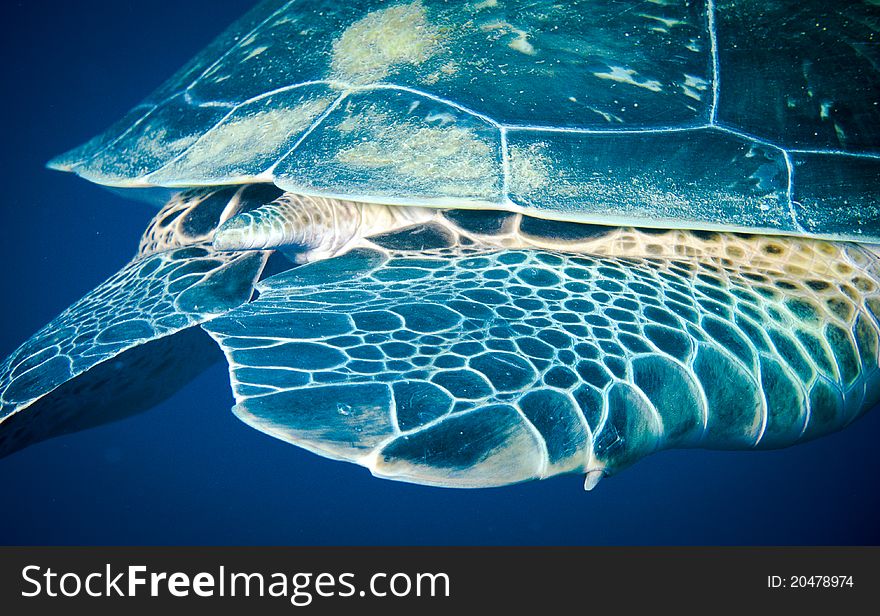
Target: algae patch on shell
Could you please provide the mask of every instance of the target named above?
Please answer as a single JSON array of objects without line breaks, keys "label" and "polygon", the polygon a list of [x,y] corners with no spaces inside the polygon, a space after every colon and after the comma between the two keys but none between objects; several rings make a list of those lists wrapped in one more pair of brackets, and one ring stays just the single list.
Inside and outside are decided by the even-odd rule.
[{"label": "algae patch on shell", "polygon": [[510,175],[510,190],[515,193],[524,194],[544,188],[550,181],[550,174],[551,162],[545,153],[546,144],[540,142],[526,145],[512,145],[508,152]]},{"label": "algae patch on shell", "polygon": [[322,111],[326,109],[332,99],[325,97],[303,102],[295,107],[273,109],[269,108],[226,120],[208,132],[177,160],[155,174],[157,180],[162,175],[168,174],[173,177],[204,173],[205,168],[233,175],[239,174],[244,175],[257,174],[283,153],[283,147],[290,139],[306,130]]},{"label": "algae patch on shell", "polygon": [[418,65],[430,58],[439,49],[440,31],[429,22],[425,8],[419,1],[372,12],[349,26],[332,47],[331,72],[335,78],[357,85],[368,84],[382,79],[389,75],[396,65]]},{"label": "algae patch on shell", "polygon": [[502,35],[511,35],[506,45],[514,50],[527,55],[536,55],[536,50],[529,40],[529,35],[526,31],[516,27],[505,21],[501,20],[497,20],[484,24],[479,28],[485,32],[491,32],[496,31]]},{"label": "algae patch on shell", "polygon": [[497,188],[497,165],[492,146],[473,129],[439,121],[431,124],[411,120],[394,122],[382,114],[366,113],[351,117],[339,125],[339,129],[344,132],[355,127],[368,127],[368,138],[336,152],[335,160],[347,166],[357,168],[381,168],[400,179],[418,185],[430,185],[442,194],[455,195],[466,193],[486,194]]}]

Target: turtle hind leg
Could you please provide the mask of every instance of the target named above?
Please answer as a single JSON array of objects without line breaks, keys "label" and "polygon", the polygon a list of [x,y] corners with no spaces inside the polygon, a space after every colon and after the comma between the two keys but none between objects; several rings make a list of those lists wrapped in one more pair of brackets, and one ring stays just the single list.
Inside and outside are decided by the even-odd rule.
[{"label": "turtle hind leg", "polygon": [[860,266],[859,248],[806,246],[811,259],[826,258],[827,279],[821,281],[800,265],[801,248],[779,261],[775,243],[769,248],[768,267],[752,268],[749,260],[705,254],[678,259],[596,256],[544,249],[513,250],[469,245],[438,246],[418,251],[396,249],[386,237],[371,248],[358,248],[328,261],[309,264],[261,282],[260,298],[202,326],[221,344],[229,362],[239,418],[261,431],[328,457],[360,463],[377,475],[412,482],[452,487],[488,487],[570,472],[588,473],[586,487],[659,449],[681,447],[740,449],[783,447],[842,428],[868,409],[880,386],[878,363],[878,281]]},{"label": "turtle hind leg", "polygon": [[26,413],[13,413],[2,425],[0,432],[0,458],[37,442],[119,420],[146,411],[171,396],[210,366],[222,359],[222,354],[215,343],[199,328],[190,328],[173,335],[157,339],[132,348],[111,359],[95,365],[77,378],[69,380],[29,406]]},{"label": "turtle hind leg", "polygon": [[292,193],[285,193],[273,201],[253,210],[242,212],[223,223],[214,236],[214,249],[228,251],[280,248],[299,264],[327,258],[344,253],[365,237],[396,230],[435,218],[436,210],[416,207],[405,207],[366,203],[330,198],[305,196]]},{"label": "turtle hind leg", "polygon": [[253,184],[251,185],[193,189],[184,191],[172,196],[149,224],[140,241],[138,256],[142,257],[190,245],[209,243],[213,240],[216,228],[238,214],[256,209],[262,205],[272,201],[282,194],[281,190],[271,184]]},{"label": "turtle hind leg", "polygon": [[[188,330],[251,299],[254,285],[269,255],[259,252],[219,253],[204,239],[214,232],[209,227],[233,204],[235,209],[245,206],[241,196],[249,193],[248,189],[223,190],[198,192],[176,199],[158,213],[146,235],[140,253],[126,266],[62,313],[0,363],[0,437],[7,435],[2,451],[8,452],[35,440],[128,415],[144,408],[144,404],[162,399],[206,366],[212,355],[205,349],[204,337]],[[138,395],[127,395],[123,383]],[[212,195],[223,195],[212,203]]]}]

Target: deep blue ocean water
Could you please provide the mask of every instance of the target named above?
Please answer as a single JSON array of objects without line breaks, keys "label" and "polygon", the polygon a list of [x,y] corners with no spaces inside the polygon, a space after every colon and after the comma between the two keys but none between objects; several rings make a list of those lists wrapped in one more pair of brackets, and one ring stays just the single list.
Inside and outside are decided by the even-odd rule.
[{"label": "deep blue ocean water", "polygon": [[[674,451],[653,455],[585,494],[579,475],[499,489],[460,491],[421,487],[375,479],[365,469],[321,458],[250,429],[231,414],[232,398],[224,365],[219,363],[172,398],[149,412],[109,425],[47,441],[0,460],[0,544],[864,544],[879,544],[880,412],[869,414],[842,432],[795,448],[769,452]],[[4,68],[0,113],[3,123],[0,212],[0,354],[5,355],[55,315],[121,267],[131,257],[153,210],[73,176],[44,169],[44,161],[98,133],[141,99],[251,5],[245,0],[163,0],[120,2],[85,0],[78,2],[27,2],[5,6],[2,45]]]}]

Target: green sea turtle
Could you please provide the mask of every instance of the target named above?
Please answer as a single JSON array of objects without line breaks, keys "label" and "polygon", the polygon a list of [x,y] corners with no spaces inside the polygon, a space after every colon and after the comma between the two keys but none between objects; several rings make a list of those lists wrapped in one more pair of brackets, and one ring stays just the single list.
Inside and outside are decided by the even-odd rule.
[{"label": "green sea turtle", "polygon": [[676,447],[742,449],[783,447],[841,429],[879,401],[880,304],[880,87],[877,4],[724,0],[672,0],[331,2],[268,0],[258,5],[110,130],[49,164],[107,186],[173,193],[149,227],[132,262],[32,337],[0,365],[0,455],[36,441],[143,410],[176,389],[224,352],[240,419],[263,432],[323,455],[365,465],[377,476],[442,486],[494,486],[576,471],[586,475],[586,488],[654,451]]}]

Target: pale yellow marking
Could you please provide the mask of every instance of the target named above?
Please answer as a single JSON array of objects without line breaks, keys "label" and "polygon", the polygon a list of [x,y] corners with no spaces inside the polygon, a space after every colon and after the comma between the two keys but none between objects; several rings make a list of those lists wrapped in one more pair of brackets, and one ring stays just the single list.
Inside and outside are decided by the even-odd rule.
[{"label": "pale yellow marking", "polygon": [[440,126],[428,126],[414,119],[397,123],[382,113],[363,113],[350,116],[338,125],[339,131],[346,132],[366,128],[369,132],[369,138],[339,151],[334,158],[339,162],[357,168],[384,168],[388,174],[422,183],[445,194],[461,194],[461,190],[489,192],[496,183],[497,170],[492,148],[471,129],[452,125],[453,119],[438,116],[433,119],[442,122]]},{"label": "pale yellow marking", "polygon": [[685,95],[695,100],[702,101],[702,92],[706,91],[708,87],[708,82],[702,78],[687,74],[685,74],[685,83],[680,85],[682,90]]},{"label": "pale yellow marking", "polygon": [[472,6],[476,10],[481,10],[487,8],[492,8],[498,6],[498,0],[484,0]]},{"label": "pale yellow marking", "polygon": [[429,22],[426,11],[419,0],[413,3],[395,6],[373,12],[349,26],[335,42],[332,49],[331,71],[336,78],[358,85],[376,82],[388,76],[397,65],[420,65],[440,49],[440,31]]},{"label": "pale yellow marking", "polygon": [[515,39],[508,44],[510,48],[528,55],[535,55],[536,51],[527,38],[527,34],[523,32],[520,32]]},{"label": "pale yellow marking", "polygon": [[268,50],[268,46],[259,46],[250,51],[243,59],[244,62],[258,56],[267,50]]},{"label": "pale yellow marking", "polygon": [[685,23],[676,19],[670,19],[652,15],[642,13],[637,16],[662,23],[662,24],[668,28]]},{"label": "pale yellow marking", "polygon": [[459,65],[454,61],[449,61],[444,64],[437,70],[432,72],[422,79],[423,83],[430,85],[437,83],[442,78],[446,76],[451,76],[457,73],[459,69]]},{"label": "pale yellow marking", "polygon": [[274,22],[273,27],[284,25],[288,23],[294,23],[298,20],[294,16],[289,14],[286,14]]},{"label": "pale yellow marking", "polygon": [[529,36],[527,32],[512,25],[505,21],[498,20],[488,23],[482,25],[480,30],[487,31],[499,30],[505,34],[510,34],[515,37],[508,42],[508,47],[526,55],[535,55],[536,51],[534,47],[529,41]]},{"label": "pale yellow marking", "polygon": [[153,162],[149,159],[165,160],[175,156],[186,149],[198,139],[198,135],[187,135],[174,139],[170,139],[168,132],[163,128],[158,129],[148,128],[137,140],[130,150],[136,153],[132,158],[125,161],[135,168],[140,160],[145,160]]},{"label": "pale yellow marking", "polygon": [[452,75],[458,72],[458,64],[454,61],[450,61],[441,66],[440,71],[447,75]]},{"label": "pale yellow marking", "polygon": [[219,125],[207,133],[179,160],[171,164],[167,170],[162,170],[155,175],[170,173],[175,176],[208,168],[226,168],[242,166],[264,155],[272,155],[290,136],[304,131],[320,113],[325,110],[331,99],[327,98],[304,102],[296,107],[263,110],[244,117],[236,118]]},{"label": "pale yellow marking", "polygon": [[588,107],[589,110],[599,115],[604,118],[607,122],[611,123],[613,121],[620,123],[622,123],[623,119],[616,115],[609,112],[603,111],[594,107]]},{"label": "pale yellow marking", "polygon": [[425,117],[426,122],[434,123],[438,123],[442,127],[448,124],[453,123],[457,120],[454,115],[450,113],[446,112],[440,112],[431,114]]},{"label": "pale yellow marking", "polygon": [[662,87],[660,82],[655,80],[647,79],[640,81],[634,77],[639,74],[633,69],[617,66],[609,66],[609,72],[599,72],[593,73],[596,77],[635,86],[657,92],[661,91]]},{"label": "pale yellow marking", "polygon": [[527,194],[542,188],[548,183],[551,163],[544,151],[547,147],[545,143],[534,143],[527,146],[513,145],[509,147],[508,152],[511,177],[510,182],[512,192],[516,193]]}]

